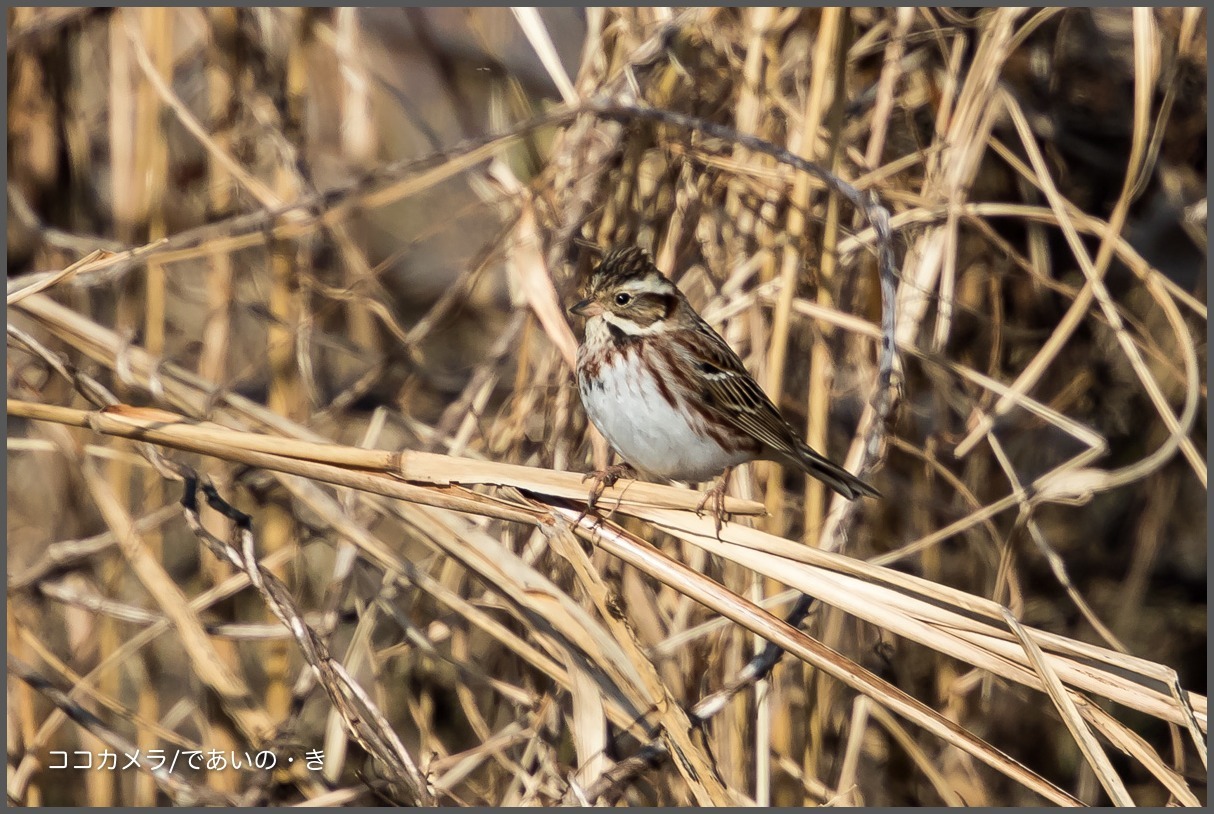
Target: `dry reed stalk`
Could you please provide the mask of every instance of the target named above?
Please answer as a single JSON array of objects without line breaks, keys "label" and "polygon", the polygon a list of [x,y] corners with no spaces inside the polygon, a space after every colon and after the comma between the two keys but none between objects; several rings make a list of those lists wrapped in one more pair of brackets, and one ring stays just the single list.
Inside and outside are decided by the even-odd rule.
[{"label": "dry reed stalk", "polygon": [[[160,133],[161,103],[149,86],[142,85],[139,100],[139,117],[136,133],[136,143],[142,145],[136,171],[147,180],[147,238],[149,242],[164,238],[168,230],[165,213],[166,191],[170,188],[168,142]],[[172,77],[176,60],[173,24],[168,9],[146,9],[137,25],[127,18],[128,37],[139,27],[154,49],[150,56],[140,47],[138,34],[132,37],[136,59],[146,76]],[[146,266],[144,301],[143,330],[147,349],[157,356],[165,354],[168,327],[167,300],[168,271],[164,265],[151,260]],[[141,714],[155,720],[160,715],[160,700],[152,681],[144,681],[139,693],[138,708]],[[152,561],[163,561],[164,548],[158,527],[143,538]],[[159,504],[164,501],[163,482],[154,474],[143,489],[149,502]],[[221,773],[209,783],[215,791],[234,792],[237,784],[232,772]],[[145,802],[154,800],[152,778],[145,776],[138,794]],[[137,745],[146,750],[154,748],[154,738],[142,732]],[[143,486],[147,472],[138,472],[138,482]],[[224,741],[216,740],[217,747],[226,745]]]},{"label": "dry reed stalk", "polygon": [[[792,131],[789,149],[809,160],[817,160],[818,128],[828,119],[827,104],[834,110],[841,110],[841,91],[845,81],[846,63],[840,57],[848,46],[844,39],[845,14],[838,9],[823,9],[815,46],[810,86],[799,126]],[[781,294],[772,317],[766,390],[778,404],[782,393],[789,339],[790,317],[802,260],[793,243],[782,252],[780,270]],[[808,414],[806,441],[816,449],[825,449],[826,363],[819,344],[815,344],[810,361],[810,399],[813,405]],[[786,234],[793,241],[804,237],[805,214],[809,209],[810,177],[800,173],[795,180],[790,196]],[[809,478],[806,488],[805,529],[819,527],[824,494],[821,485]],[[831,280],[829,255],[832,231],[829,222],[824,232],[817,295],[821,302]],[[771,467],[767,487],[769,513],[781,518],[783,489],[778,488],[779,471]],[[827,142],[825,167],[834,173],[838,132],[837,128]],[[778,534],[784,530],[781,525],[772,529]],[[830,212],[836,212],[833,196]]]},{"label": "dry reed stalk", "polygon": [[[194,127],[188,110],[178,107],[176,94],[162,94],[164,101],[207,152],[206,168],[208,184],[207,207],[218,216],[227,216],[232,212],[238,198],[236,184],[256,196],[273,194],[269,187],[247,173],[231,156],[234,127],[218,124],[235,121],[237,116],[236,85],[239,70],[234,56],[212,46],[206,50],[206,108],[213,132]],[[233,323],[236,300],[236,266],[231,254],[217,251],[207,259],[206,300],[207,313],[201,329],[202,346],[198,359],[197,372],[205,381],[224,381],[228,379],[228,349],[235,331]],[[233,9],[214,9],[206,12],[208,27],[215,37],[234,35],[237,24],[237,12]],[[223,488],[231,483],[231,468],[218,461],[206,461],[203,472]],[[212,582],[219,583],[229,576],[231,568],[215,557],[205,557],[204,568]],[[233,668],[240,662],[236,643],[220,641],[215,644],[226,663]],[[213,736],[219,749],[239,747],[239,741],[223,729],[216,729]],[[220,519],[208,507],[204,512],[204,521],[216,522]],[[232,778],[227,791],[235,791],[236,778]]]},{"label": "dry reed stalk", "polygon": [[[224,457],[248,463],[256,455],[270,455],[283,459],[280,468],[304,475],[307,462],[346,469],[355,477],[360,473],[380,473],[411,483],[431,484],[440,487],[488,485],[513,488],[564,499],[585,499],[589,493],[581,475],[404,450],[388,451],[313,442],[240,431],[204,422],[196,422],[166,411],[143,408],[114,408],[97,413],[12,401],[7,404],[12,415],[64,423],[114,435],[162,444],[200,453],[226,450]],[[642,508],[694,511],[699,501],[695,494],[678,488],[636,481],[605,489],[601,501],[605,509],[628,512]],[[735,498],[726,499],[726,511],[740,515],[761,514],[763,507]]]}]

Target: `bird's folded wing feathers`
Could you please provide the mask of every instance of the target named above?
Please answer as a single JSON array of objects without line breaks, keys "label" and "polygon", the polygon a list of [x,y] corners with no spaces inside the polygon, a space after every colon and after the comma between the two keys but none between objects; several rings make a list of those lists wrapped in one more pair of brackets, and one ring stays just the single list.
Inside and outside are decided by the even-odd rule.
[{"label": "bird's folded wing feathers", "polygon": [[723,420],[734,425],[771,449],[793,455],[797,445],[794,433],[767,396],[746,370],[742,362],[721,338],[709,329],[716,342],[708,343],[697,349],[700,353],[696,363],[705,381],[703,406]]}]

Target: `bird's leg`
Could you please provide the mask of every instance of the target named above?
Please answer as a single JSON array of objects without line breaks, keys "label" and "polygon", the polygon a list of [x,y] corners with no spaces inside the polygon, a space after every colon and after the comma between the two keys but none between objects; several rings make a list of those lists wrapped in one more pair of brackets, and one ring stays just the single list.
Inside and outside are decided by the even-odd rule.
[{"label": "bird's leg", "polygon": [[613,486],[620,478],[637,478],[637,471],[629,464],[625,462],[609,466],[605,469],[592,472],[585,475],[582,481],[591,480],[595,481],[589,493],[587,511],[594,510],[598,499],[602,495],[606,488]]},{"label": "bird's leg", "polygon": [[696,508],[697,515],[702,515],[703,508],[711,501],[717,536],[720,539],[720,532],[724,524],[725,510],[725,497],[733,467],[727,467],[711,488],[707,490]]}]

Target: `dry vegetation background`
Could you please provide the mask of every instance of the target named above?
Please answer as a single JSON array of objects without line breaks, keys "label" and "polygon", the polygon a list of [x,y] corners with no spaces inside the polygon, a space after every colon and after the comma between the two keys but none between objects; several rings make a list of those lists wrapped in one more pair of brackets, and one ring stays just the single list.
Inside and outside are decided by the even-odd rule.
[{"label": "dry vegetation background", "polygon": [[[890,10],[12,10],[8,11],[8,797],[17,804],[313,803],[572,804],[1198,804],[1206,802],[1206,18],[1203,10]],[[570,384],[575,332],[562,313],[592,261],[579,242],[635,241],[651,250],[816,447],[866,467],[885,498],[846,507],[797,474],[755,465],[732,488],[766,516],[737,514],[717,541],[689,491],[632,486],[607,522],[585,517],[581,474],[604,460]],[[756,135],[832,170],[889,207],[898,261],[897,335],[903,396],[886,423],[873,413],[881,300],[871,228],[819,182],[760,152],[665,124],[569,113],[585,102],[665,108]],[[137,749],[296,756],[274,770],[58,770],[52,750],[131,753]],[[729,686],[765,638],[789,650],[769,678],[708,709],[696,704]],[[193,471],[246,516],[182,509],[183,475]],[[821,599],[799,632],[779,622],[799,590]],[[303,767],[308,750],[324,750],[323,771]]]}]

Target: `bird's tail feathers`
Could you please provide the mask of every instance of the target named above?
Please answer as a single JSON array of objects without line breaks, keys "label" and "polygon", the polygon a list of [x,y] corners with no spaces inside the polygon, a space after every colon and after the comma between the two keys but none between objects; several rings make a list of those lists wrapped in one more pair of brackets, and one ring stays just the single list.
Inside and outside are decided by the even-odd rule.
[{"label": "bird's tail feathers", "polygon": [[860,496],[881,497],[880,492],[867,483],[821,455],[802,442],[798,448],[799,457],[797,462],[804,471],[823,482],[832,489],[850,500]]}]

